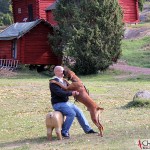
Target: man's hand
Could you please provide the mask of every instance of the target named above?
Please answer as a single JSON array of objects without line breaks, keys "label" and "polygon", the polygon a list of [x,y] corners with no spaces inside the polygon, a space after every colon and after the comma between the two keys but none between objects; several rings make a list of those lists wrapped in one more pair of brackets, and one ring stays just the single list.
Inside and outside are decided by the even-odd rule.
[{"label": "man's hand", "polygon": [[72,96],[80,95],[79,94],[79,92],[77,91],[72,91]]}]

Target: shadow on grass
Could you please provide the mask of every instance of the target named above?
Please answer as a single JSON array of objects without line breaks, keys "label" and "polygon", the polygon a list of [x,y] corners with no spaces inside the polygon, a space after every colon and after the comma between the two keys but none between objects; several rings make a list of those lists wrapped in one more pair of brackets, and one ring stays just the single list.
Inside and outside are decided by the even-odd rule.
[{"label": "shadow on grass", "polygon": [[150,108],[150,101],[142,101],[138,100],[136,101],[132,101],[127,104],[128,105],[123,106],[123,108],[138,108],[136,107],[141,108],[139,107],[144,108]]},{"label": "shadow on grass", "polygon": [[[48,141],[46,136],[42,136],[44,137],[31,138],[29,139],[20,140],[8,142],[0,143],[0,148],[2,148],[14,146],[21,146],[29,143],[30,144],[40,144],[50,142]],[[57,139],[57,137],[53,137],[53,141],[56,141]]]}]

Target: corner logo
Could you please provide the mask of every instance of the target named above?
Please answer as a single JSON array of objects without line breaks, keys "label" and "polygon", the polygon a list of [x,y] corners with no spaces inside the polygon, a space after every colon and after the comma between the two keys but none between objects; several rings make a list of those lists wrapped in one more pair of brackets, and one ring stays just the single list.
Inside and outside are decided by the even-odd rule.
[{"label": "corner logo", "polygon": [[136,140],[135,144],[139,146],[138,147],[142,150],[150,150],[150,139],[138,139],[140,140]]}]

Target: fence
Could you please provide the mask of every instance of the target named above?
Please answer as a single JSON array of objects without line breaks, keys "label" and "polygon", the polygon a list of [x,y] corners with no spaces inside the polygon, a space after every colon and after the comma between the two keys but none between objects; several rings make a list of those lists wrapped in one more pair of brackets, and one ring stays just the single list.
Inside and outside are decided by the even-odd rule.
[{"label": "fence", "polygon": [[17,68],[18,66],[19,61],[18,60],[10,59],[0,59],[0,69],[8,69],[12,70]]}]

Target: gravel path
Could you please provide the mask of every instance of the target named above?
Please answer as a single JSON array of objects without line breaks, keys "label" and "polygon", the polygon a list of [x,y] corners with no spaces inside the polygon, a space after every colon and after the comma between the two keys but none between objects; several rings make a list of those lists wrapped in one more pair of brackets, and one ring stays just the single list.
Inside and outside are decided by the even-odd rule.
[{"label": "gravel path", "polygon": [[138,74],[149,75],[150,75],[150,68],[144,68],[132,66],[130,66],[123,64],[112,64],[114,65],[110,66],[110,69],[121,70],[125,72],[130,72],[136,75]]}]

